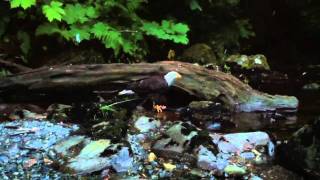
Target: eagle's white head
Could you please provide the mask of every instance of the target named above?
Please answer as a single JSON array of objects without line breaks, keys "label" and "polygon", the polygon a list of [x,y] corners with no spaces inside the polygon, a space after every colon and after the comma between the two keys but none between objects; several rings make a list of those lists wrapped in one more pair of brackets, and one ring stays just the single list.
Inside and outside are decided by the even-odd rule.
[{"label": "eagle's white head", "polygon": [[177,78],[178,79],[182,78],[182,77],[179,73],[174,71],[173,71],[171,71],[165,75],[164,78],[168,85],[168,86],[172,86]]}]

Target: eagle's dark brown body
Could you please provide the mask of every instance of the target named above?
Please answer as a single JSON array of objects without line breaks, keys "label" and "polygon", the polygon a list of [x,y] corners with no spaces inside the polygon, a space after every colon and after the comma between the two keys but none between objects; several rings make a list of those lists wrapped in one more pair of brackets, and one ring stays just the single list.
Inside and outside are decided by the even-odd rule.
[{"label": "eagle's dark brown body", "polygon": [[163,95],[164,93],[168,91],[170,86],[172,86],[176,79],[182,78],[180,74],[174,71],[171,71],[164,75],[156,75],[148,77],[149,78],[142,79],[133,83],[129,85],[129,89],[133,91],[141,97],[146,98],[144,102],[145,102],[149,99],[150,100],[152,100],[153,108],[157,110],[157,112],[162,112],[162,110],[166,108],[162,105],[158,105],[161,104],[166,103],[166,99]]},{"label": "eagle's dark brown body", "polygon": [[133,90],[135,92],[139,95],[142,96],[150,94],[155,94],[162,93],[166,92],[169,88],[169,87],[167,83],[163,77],[163,75],[155,75],[148,78],[142,79],[133,83],[129,85],[129,89]]}]

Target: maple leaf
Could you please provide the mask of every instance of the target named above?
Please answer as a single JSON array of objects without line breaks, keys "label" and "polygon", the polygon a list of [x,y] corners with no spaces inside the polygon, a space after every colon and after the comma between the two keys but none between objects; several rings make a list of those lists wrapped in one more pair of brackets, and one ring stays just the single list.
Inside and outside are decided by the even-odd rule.
[{"label": "maple leaf", "polygon": [[43,12],[49,21],[51,22],[56,19],[56,20],[61,21],[63,15],[65,15],[65,12],[63,8],[62,7],[63,4],[61,2],[55,1],[51,1],[50,5],[44,5],[42,9]]},{"label": "maple leaf", "polygon": [[36,4],[36,0],[10,0],[10,7],[12,8],[23,7],[21,8],[26,9]]},{"label": "maple leaf", "polygon": [[74,4],[76,5],[70,4],[66,5],[65,10],[65,15],[63,17],[64,21],[65,21],[69,24],[73,24],[79,21],[80,22],[82,23],[88,21],[88,18],[86,16],[86,8],[80,4],[78,3]]}]

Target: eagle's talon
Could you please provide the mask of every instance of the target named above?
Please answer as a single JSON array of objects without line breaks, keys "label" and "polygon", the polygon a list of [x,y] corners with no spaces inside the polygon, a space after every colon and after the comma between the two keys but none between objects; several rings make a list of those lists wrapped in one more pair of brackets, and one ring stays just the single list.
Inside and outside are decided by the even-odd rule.
[{"label": "eagle's talon", "polygon": [[163,112],[164,109],[166,109],[166,106],[162,105],[153,105],[153,108],[159,113]]}]

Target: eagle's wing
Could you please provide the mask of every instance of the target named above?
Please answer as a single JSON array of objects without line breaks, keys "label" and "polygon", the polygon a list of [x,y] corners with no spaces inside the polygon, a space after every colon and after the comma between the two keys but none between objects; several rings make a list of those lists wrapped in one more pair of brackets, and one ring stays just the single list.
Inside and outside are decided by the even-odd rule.
[{"label": "eagle's wing", "polygon": [[148,78],[143,79],[130,84],[129,88],[139,94],[159,93],[161,93],[167,90],[168,89],[168,85],[163,76],[158,75],[156,76],[152,76]]}]

